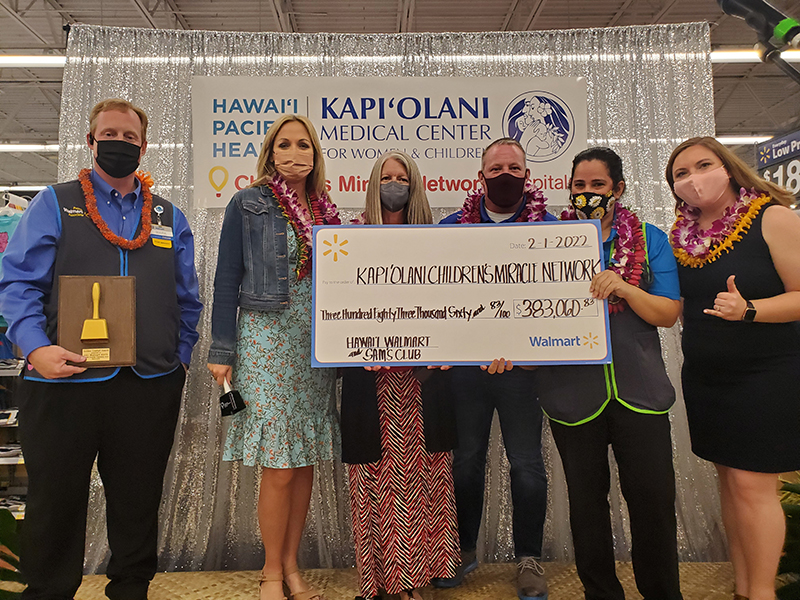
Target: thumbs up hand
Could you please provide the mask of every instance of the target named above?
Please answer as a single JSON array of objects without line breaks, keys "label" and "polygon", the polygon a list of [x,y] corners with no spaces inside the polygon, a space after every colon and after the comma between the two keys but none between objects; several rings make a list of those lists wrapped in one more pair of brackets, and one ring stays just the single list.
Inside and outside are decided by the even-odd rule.
[{"label": "thumbs up hand", "polygon": [[704,313],[718,317],[730,321],[741,321],[747,306],[746,301],[739,292],[735,284],[735,275],[730,275],[727,280],[727,291],[718,293],[715,300],[713,309],[704,309]]}]

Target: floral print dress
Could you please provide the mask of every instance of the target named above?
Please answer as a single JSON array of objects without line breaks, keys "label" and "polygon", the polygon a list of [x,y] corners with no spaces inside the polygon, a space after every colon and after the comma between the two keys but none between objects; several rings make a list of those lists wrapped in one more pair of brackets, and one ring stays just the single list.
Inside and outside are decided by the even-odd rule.
[{"label": "floral print dress", "polygon": [[[339,432],[335,401],[336,369],[311,368],[312,283],[310,274],[297,282],[295,271],[290,271],[290,305],[287,310],[277,311],[240,310],[238,323],[237,360],[232,379],[247,404],[247,410],[236,413],[229,426],[222,460],[242,460],[244,465],[274,468],[297,468],[312,465],[324,460],[331,460],[339,450]],[[289,265],[296,264],[297,241],[293,227],[287,227]]]}]

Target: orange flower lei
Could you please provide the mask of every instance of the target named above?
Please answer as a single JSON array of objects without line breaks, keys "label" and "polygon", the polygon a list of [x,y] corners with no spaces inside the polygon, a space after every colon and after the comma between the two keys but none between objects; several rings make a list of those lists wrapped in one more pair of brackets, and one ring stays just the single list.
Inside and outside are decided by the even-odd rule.
[{"label": "orange flower lei", "polygon": [[[673,252],[678,262],[683,266],[694,268],[701,268],[707,263],[713,262],[724,252],[729,252],[733,245],[733,243],[741,240],[743,235],[750,227],[754,218],[757,216],[764,205],[771,201],[770,197],[763,195],[751,201],[748,211],[741,218],[730,234],[718,245],[702,258],[694,257],[689,254],[680,246],[674,245]],[[678,226],[677,220],[673,227],[673,232]]]},{"label": "orange flower lei", "polygon": [[98,211],[94,188],[90,178],[91,170],[87,168],[80,171],[79,178],[84,195],[88,214],[105,239],[115,245],[127,250],[134,250],[142,247],[150,236],[151,230],[152,194],[150,190],[153,181],[149,174],[138,171],[134,174],[140,182],[142,188],[143,200],[140,234],[132,240],[125,239],[113,233],[109,228]]}]

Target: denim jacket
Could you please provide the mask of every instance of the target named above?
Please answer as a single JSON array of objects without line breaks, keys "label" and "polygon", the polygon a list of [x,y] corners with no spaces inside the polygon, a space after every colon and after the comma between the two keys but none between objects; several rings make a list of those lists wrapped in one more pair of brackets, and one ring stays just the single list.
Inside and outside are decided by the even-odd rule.
[{"label": "denim jacket", "polygon": [[212,341],[208,361],[215,364],[234,365],[235,351],[237,336],[237,311],[239,307],[254,310],[286,310],[289,305],[289,267],[287,237],[287,221],[271,190],[266,185],[256,188],[247,188],[236,193],[226,208],[220,239],[217,267],[215,276],[212,318]]}]

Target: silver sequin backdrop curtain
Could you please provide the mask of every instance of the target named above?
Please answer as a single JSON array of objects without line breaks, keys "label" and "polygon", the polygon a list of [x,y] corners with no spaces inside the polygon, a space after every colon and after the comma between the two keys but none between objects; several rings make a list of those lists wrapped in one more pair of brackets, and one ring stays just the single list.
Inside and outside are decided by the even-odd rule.
[{"label": "silver sequin backdrop curtain", "polygon": [[[246,33],[154,30],[75,26],[70,34],[61,105],[59,179],[75,179],[79,169],[91,163],[85,144],[89,110],[99,99],[121,96],[144,108],[150,117],[149,148],[142,167],[154,174],[156,192],[186,211],[195,234],[197,266],[205,309],[200,325],[201,338],[193,357],[162,504],[161,570],[260,569],[263,559],[256,517],[257,470],[219,461],[224,429],[217,404],[218,392],[204,366],[210,341],[210,304],[222,210],[200,210],[192,201],[191,77],[196,75],[281,76],[476,76],[583,76],[588,80],[589,143],[611,145],[623,156],[628,185],[625,202],[652,223],[666,229],[672,222],[672,199],[661,175],[670,151],[683,138],[714,133],[712,83],[707,25],[697,24],[511,33],[466,33],[375,35]],[[691,455],[681,394],[672,415],[677,485],[680,554],[683,560],[722,560],[724,556],[714,470]],[[303,567],[354,565],[345,477],[339,462],[317,468],[314,492],[300,558]],[[513,558],[507,465],[496,429],[488,458],[486,515],[480,550],[484,559],[499,561]],[[572,553],[565,485],[557,453],[547,430],[543,447],[551,482],[545,538],[545,559],[570,560]],[[94,476],[88,528],[86,572],[103,571],[108,557],[102,485]],[[630,539],[627,515],[615,474],[610,497],[618,558],[630,559]],[[680,354],[677,329],[662,332],[665,359],[673,382],[679,387]],[[551,205],[565,205],[567,194],[550,198]]]}]

